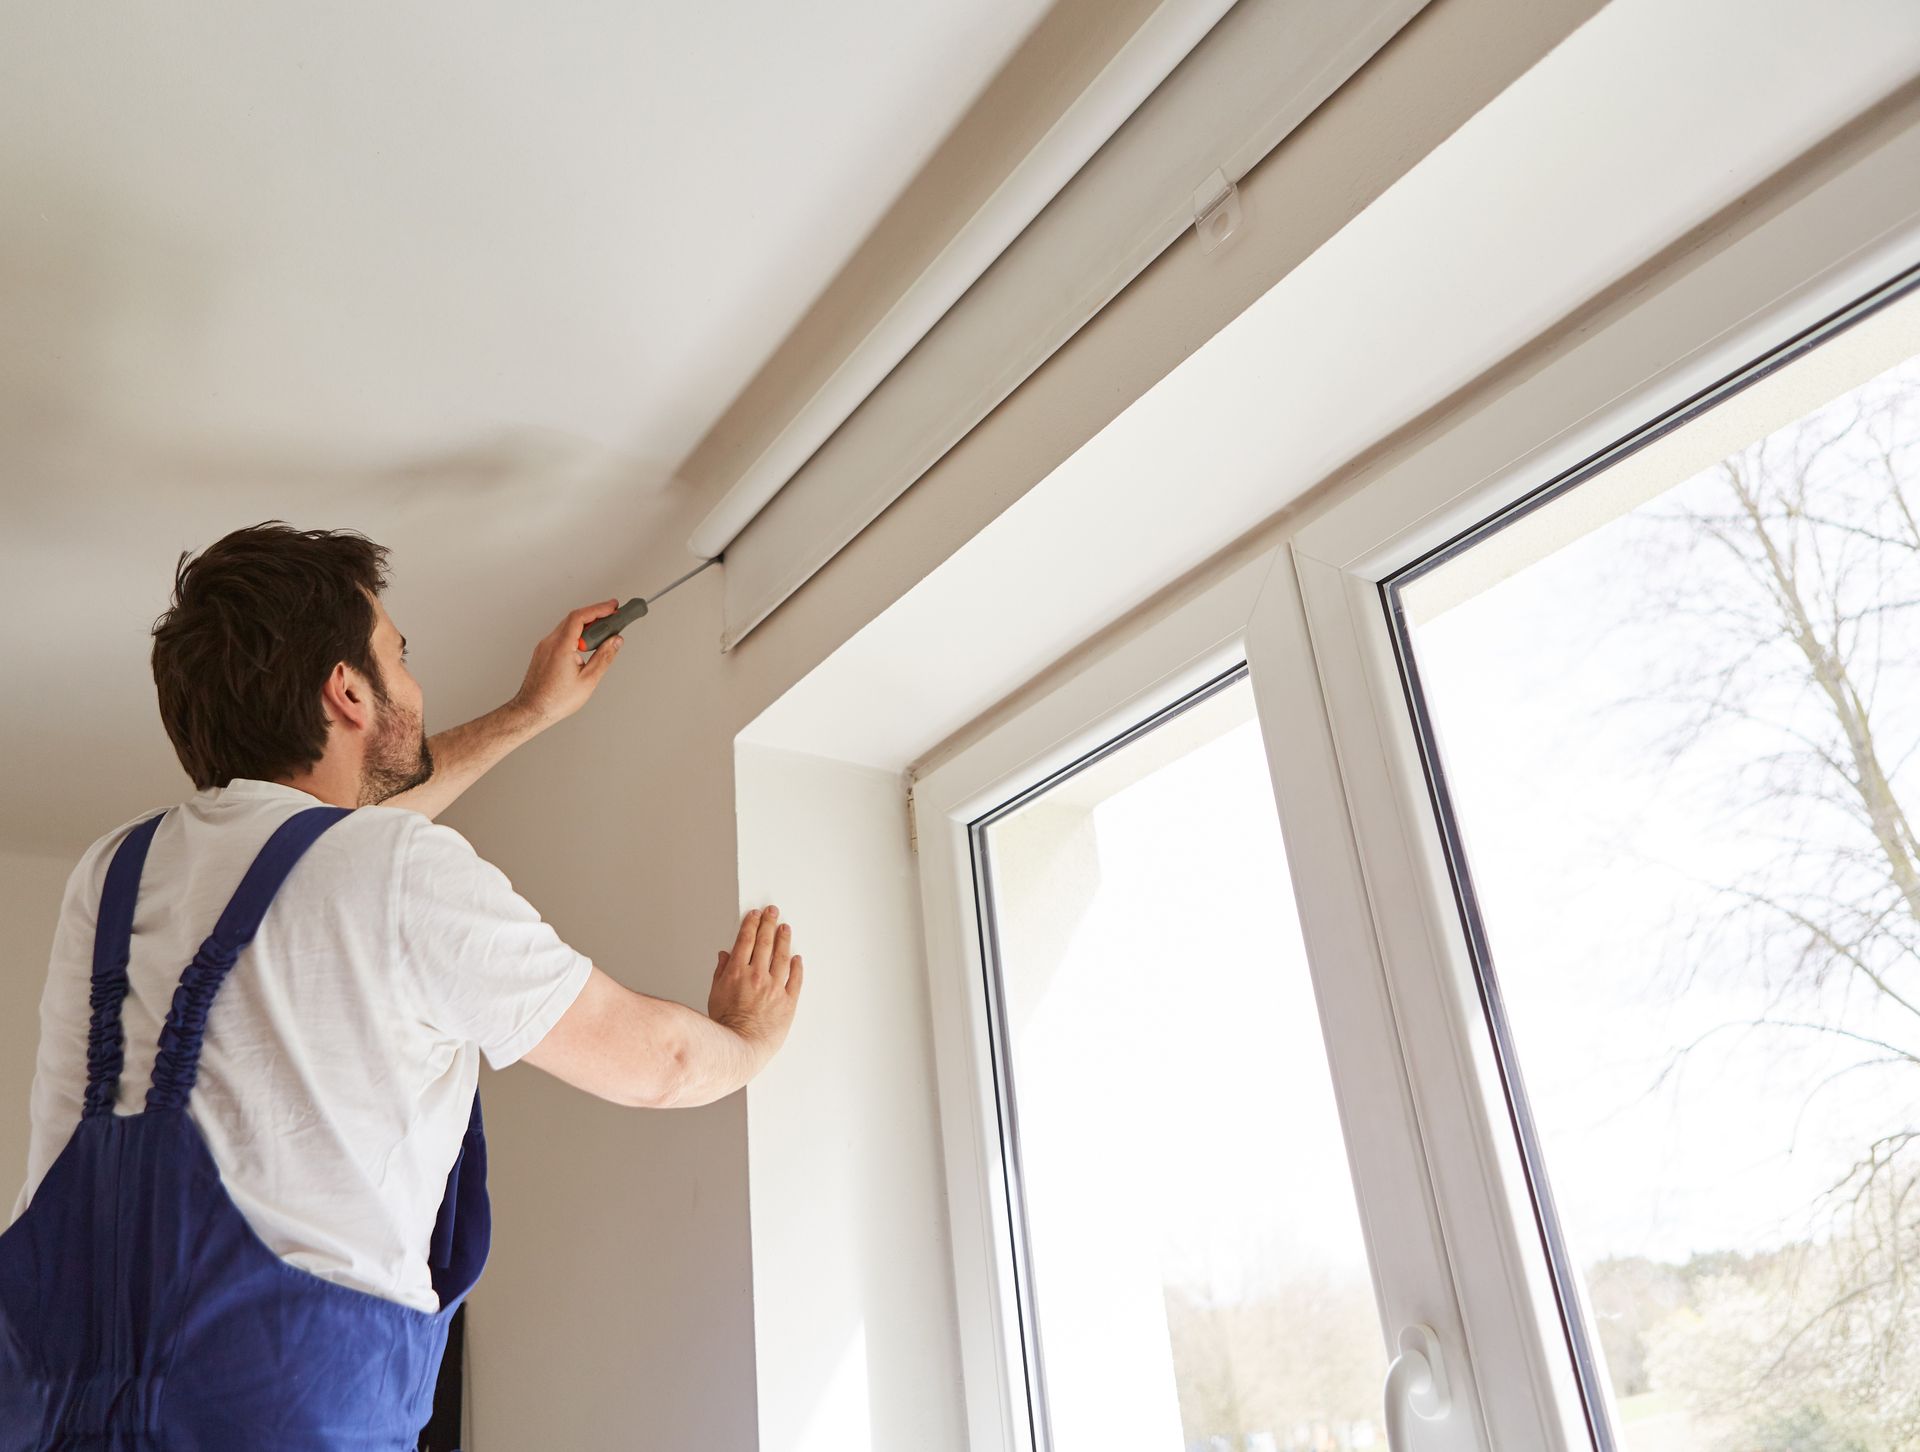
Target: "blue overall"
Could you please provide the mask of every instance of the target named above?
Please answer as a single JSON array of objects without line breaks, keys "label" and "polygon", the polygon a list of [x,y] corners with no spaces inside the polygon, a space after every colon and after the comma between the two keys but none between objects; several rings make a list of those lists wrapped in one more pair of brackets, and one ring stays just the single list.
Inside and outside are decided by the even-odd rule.
[{"label": "blue overall", "polygon": [[209,1007],[284,880],[310,845],[348,809],[324,806],[301,810],[275,830],[181,978],[171,1003],[143,1113],[120,1117],[112,1111],[123,1058],[121,1016],[138,882],[159,815],[137,825],[115,852],[106,878],[94,942],[87,1086],[81,1120],[19,1220],[0,1237],[0,1452],[413,1452],[430,1411],[450,1319],[481,1273],[491,1238],[479,1095],[432,1234],[429,1261],[441,1309],[432,1313],[323,1279],[282,1259],[256,1235],[223,1186],[205,1140],[187,1112]]}]

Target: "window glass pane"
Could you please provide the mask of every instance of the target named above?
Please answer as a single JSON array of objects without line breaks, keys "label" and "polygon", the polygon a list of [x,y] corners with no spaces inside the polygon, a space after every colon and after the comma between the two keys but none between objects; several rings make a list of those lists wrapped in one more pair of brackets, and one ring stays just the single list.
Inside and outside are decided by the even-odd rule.
[{"label": "window glass pane", "polygon": [[1920,1446],[1920,829],[1920,555],[1920,326],[1911,297],[1868,318],[1649,448],[1401,589],[1417,683],[1451,807],[1546,1179],[1619,1444],[1635,1452],[1867,1452]]},{"label": "window glass pane", "polygon": [[1243,672],[1234,681],[981,828],[995,933],[1035,1320],[1054,1447],[1255,1452],[1383,1447],[1378,1399],[1386,1360],[1251,688]]}]

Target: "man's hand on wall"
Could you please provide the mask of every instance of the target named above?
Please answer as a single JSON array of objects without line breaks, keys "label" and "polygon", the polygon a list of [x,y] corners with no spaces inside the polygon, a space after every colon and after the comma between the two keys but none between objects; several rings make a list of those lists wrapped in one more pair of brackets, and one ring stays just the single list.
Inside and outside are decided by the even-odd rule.
[{"label": "man's hand on wall", "polygon": [[790,1029],[804,977],[803,959],[792,953],[790,924],[778,921],[777,905],[746,912],[732,951],[721,949],[709,1000],[709,1018],[731,1029],[747,1043],[762,1066],[781,1047]]}]

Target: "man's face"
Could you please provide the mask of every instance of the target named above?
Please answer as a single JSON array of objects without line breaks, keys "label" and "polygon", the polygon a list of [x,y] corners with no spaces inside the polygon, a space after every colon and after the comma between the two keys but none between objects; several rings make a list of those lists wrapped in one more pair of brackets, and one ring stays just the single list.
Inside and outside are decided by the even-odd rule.
[{"label": "man's face", "polygon": [[424,729],[424,693],[405,662],[405,641],[377,597],[373,597],[376,622],[371,642],[373,653],[383,675],[386,696],[375,695],[376,722],[362,764],[359,805],[372,805],[425,782],[433,775],[434,765]]}]

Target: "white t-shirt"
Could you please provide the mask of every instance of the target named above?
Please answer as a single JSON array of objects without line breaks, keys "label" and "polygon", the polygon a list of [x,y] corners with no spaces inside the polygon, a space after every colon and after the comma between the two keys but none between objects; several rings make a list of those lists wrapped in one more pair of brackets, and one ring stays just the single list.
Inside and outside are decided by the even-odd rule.
[{"label": "white t-shirt", "polygon": [[[313,1274],[428,1311],[438,1308],[426,1255],[448,1175],[467,1128],[482,1055],[501,1069],[535,1046],[578,996],[593,968],[458,832],[403,807],[362,807],[327,829],[297,863],[213,1002],[189,1110],[239,1211],[274,1252]],[[320,799],[292,787],[246,778],[195,794],[165,817],[154,836],[139,886],[122,1023],[126,1050],[115,1112],[143,1110],[161,1030],[178,980],[275,826]],[[70,875],[51,955],[32,1093],[28,1177],[12,1215],[16,1220],[80,1120],[85,1084],[94,927],[108,864],[122,839],[149,811],[96,841]]]}]

